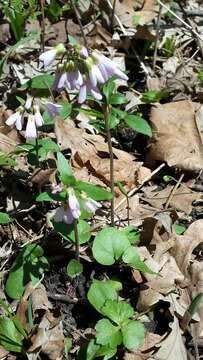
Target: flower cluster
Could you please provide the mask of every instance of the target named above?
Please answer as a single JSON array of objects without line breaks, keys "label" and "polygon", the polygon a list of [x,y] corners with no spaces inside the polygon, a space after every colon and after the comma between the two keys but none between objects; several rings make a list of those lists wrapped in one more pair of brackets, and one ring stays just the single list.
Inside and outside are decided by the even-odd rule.
[{"label": "flower cluster", "polygon": [[[37,138],[37,128],[42,126],[44,123],[44,121],[40,111],[40,107],[38,103],[30,96],[28,96],[24,106],[19,106],[15,112],[6,120],[6,125],[11,126],[15,125],[17,130],[22,130],[25,120],[27,117],[27,121],[25,131],[25,138],[28,140],[33,140]],[[54,117],[59,114],[59,111],[61,107],[61,105],[50,103],[52,102],[47,102],[46,107],[47,112],[50,117]]]},{"label": "flower cluster", "polygon": [[[67,202],[57,209],[54,216],[54,221],[57,222],[64,222],[67,224],[72,224],[74,220],[79,218],[81,214],[80,205],[80,204],[75,194],[74,190],[71,187],[67,189],[68,194],[68,198]],[[94,214],[95,213],[97,209],[101,207],[101,204],[96,201],[92,199],[87,197],[85,193],[81,193],[81,198],[83,201],[83,205],[86,210]],[[55,185],[53,188],[52,193],[56,193],[61,191],[62,189],[60,185]]]},{"label": "flower cluster", "polygon": [[55,90],[60,91],[63,87],[67,87],[70,90],[79,90],[78,102],[82,103],[86,100],[87,94],[92,96],[97,100],[102,100],[102,95],[99,89],[99,84],[104,84],[114,75],[118,78],[126,81],[128,80],[128,76],[120,70],[114,62],[96,50],[92,51],[90,55],[87,49],[83,46],[78,45],[74,46],[69,45],[66,53],[67,57],[65,60],[65,48],[62,43],[56,47],[47,51],[40,55],[40,60],[44,62],[44,67],[53,63],[59,53],[64,55],[63,56],[64,61],[59,64],[55,78],[54,87]]}]

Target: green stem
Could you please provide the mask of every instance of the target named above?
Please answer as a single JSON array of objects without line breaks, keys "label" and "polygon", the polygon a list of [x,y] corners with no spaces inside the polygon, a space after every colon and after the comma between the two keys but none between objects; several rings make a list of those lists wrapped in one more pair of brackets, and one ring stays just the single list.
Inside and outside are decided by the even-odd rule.
[{"label": "green stem", "polygon": [[105,128],[107,137],[108,147],[110,159],[110,186],[112,194],[111,205],[111,224],[114,228],[114,199],[115,195],[114,186],[114,160],[112,144],[111,137],[111,133],[109,125],[109,105],[106,104],[104,107],[104,114]]},{"label": "green stem", "polygon": [[77,261],[80,261],[79,243],[78,227],[77,219],[75,219],[73,223],[74,229],[75,245],[75,257]]}]

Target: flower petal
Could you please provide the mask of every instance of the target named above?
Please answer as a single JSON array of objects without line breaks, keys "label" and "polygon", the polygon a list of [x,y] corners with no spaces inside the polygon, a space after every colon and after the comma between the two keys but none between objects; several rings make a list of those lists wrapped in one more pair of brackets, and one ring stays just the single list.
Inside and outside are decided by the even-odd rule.
[{"label": "flower petal", "polygon": [[80,88],[78,99],[78,103],[80,103],[80,104],[84,102],[86,99],[87,93],[87,89],[86,84],[83,84]]},{"label": "flower petal", "polygon": [[42,61],[45,67],[50,65],[55,60],[56,56],[56,49],[52,49],[47,51],[46,51],[42,53],[39,57],[39,60]]},{"label": "flower petal", "polygon": [[34,116],[30,114],[28,117],[28,118],[25,134],[26,139],[36,139],[37,137],[37,133],[35,121]]}]

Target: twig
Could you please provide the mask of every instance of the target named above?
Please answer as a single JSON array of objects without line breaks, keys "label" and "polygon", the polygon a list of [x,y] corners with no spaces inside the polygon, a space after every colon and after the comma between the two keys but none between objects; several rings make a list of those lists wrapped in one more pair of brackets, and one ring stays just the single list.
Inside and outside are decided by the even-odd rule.
[{"label": "twig", "polygon": [[197,37],[202,41],[203,41],[203,39],[199,33],[197,31],[193,29],[193,27],[186,22],[181,18],[174,12],[164,4],[161,0],[157,0],[159,4],[163,7],[176,18],[188,29]]},{"label": "twig", "polygon": [[88,47],[87,42],[87,41],[83,28],[78,12],[78,10],[74,2],[74,0],[70,0],[71,5],[76,16],[78,23],[80,27],[80,29],[82,36],[85,47]]},{"label": "twig", "polygon": [[[120,28],[123,33],[123,35],[127,36],[127,33],[120,20],[116,14],[114,14],[114,17],[118,24]],[[110,1],[111,0],[107,0],[107,2],[110,8],[113,10],[113,7]]]},{"label": "twig", "polygon": [[[132,197],[135,193],[139,192],[142,187],[143,187],[146,182],[147,182],[156,174],[166,165],[163,163],[148,176],[143,180],[142,184],[138,187],[136,187],[129,191],[128,196],[128,197]],[[116,210],[126,201],[126,197],[125,197],[116,205],[115,210]]]},{"label": "twig", "polygon": [[115,13],[116,1],[117,0],[113,0],[113,5],[111,17],[110,27],[112,30],[113,26],[113,22]]},{"label": "twig", "polygon": [[40,23],[41,27],[41,51],[44,52],[45,44],[45,21],[44,6],[44,0],[40,0],[41,16],[41,25]]},{"label": "twig", "polygon": [[175,192],[178,188],[181,183],[183,178],[184,178],[184,174],[182,174],[177,182],[173,188],[169,196],[165,206],[165,209],[167,209],[172,198],[175,194]]},{"label": "twig", "polygon": [[158,19],[157,17],[156,28],[156,35],[155,46],[153,58],[153,70],[155,70],[157,56],[158,44],[159,36],[160,22],[162,9],[162,5],[160,4],[159,3]]}]

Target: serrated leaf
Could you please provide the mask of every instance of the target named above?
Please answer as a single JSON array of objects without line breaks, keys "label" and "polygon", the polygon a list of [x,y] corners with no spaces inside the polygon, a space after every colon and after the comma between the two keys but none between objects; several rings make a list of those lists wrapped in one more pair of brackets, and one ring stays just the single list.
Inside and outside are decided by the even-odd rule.
[{"label": "serrated leaf", "polygon": [[67,272],[68,276],[71,276],[69,277],[73,278],[77,276],[82,273],[83,269],[83,265],[77,260],[76,259],[72,259],[68,264],[67,268]]},{"label": "serrated leaf", "polygon": [[85,182],[79,181],[78,181],[76,186],[75,188],[81,191],[81,190],[85,192],[88,196],[89,197],[93,199],[98,201],[105,200],[110,200],[112,197],[112,193],[102,188],[95,185],[90,184]]},{"label": "serrated leaf", "polygon": [[102,309],[105,304],[106,301],[110,299],[112,300],[116,300],[117,298],[117,293],[115,289],[106,281],[102,281],[94,280],[90,287],[89,292],[88,290],[87,296],[88,300],[95,309],[99,312],[103,314]]},{"label": "serrated leaf", "polygon": [[104,265],[110,265],[114,264],[114,262],[120,258],[125,251],[130,245],[130,243],[126,235],[114,228],[108,227],[103,229],[96,235],[96,236],[93,243],[93,247],[92,249],[94,258],[101,264]]},{"label": "serrated leaf", "polygon": [[127,115],[124,120],[128,126],[132,128],[134,130],[138,132],[148,136],[151,137],[152,135],[152,131],[150,126],[147,121],[142,118],[141,116],[137,115]]},{"label": "serrated leaf", "polygon": [[117,302],[119,301],[113,300],[107,300],[103,308],[102,309],[103,314],[117,324],[120,325],[125,321],[131,317],[133,316],[133,308],[127,303],[123,301]]},{"label": "serrated leaf", "polygon": [[122,342],[122,335],[120,331],[120,328],[117,326],[112,325],[110,321],[107,319],[102,319],[98,321],[95,327],[96,329],[96,340],[98,344],[104,345],[108,345],[113,348],[114,348],[121,344]]},{"label": "serrated leaf", "polygon": [[129,321],[126,325],[122,327],[123,343],[128,350],[133,350],[138,348],[143,345],[145,336],[145,329],[142,323],[138,321]]}]

